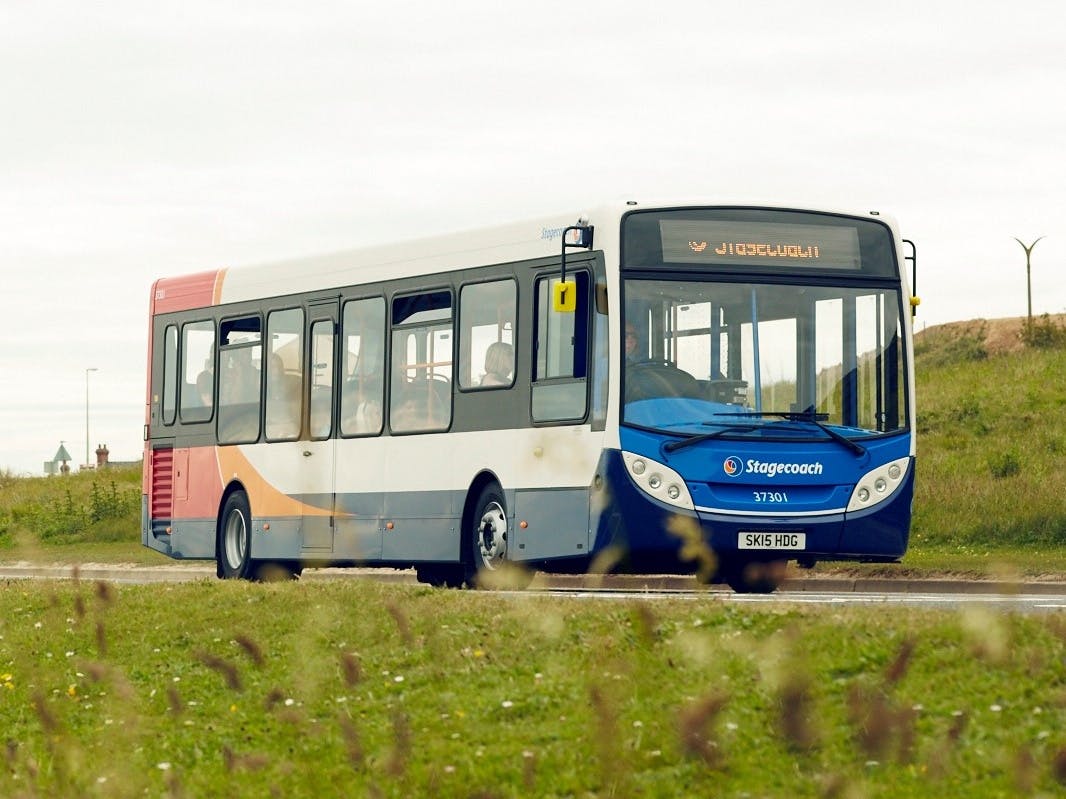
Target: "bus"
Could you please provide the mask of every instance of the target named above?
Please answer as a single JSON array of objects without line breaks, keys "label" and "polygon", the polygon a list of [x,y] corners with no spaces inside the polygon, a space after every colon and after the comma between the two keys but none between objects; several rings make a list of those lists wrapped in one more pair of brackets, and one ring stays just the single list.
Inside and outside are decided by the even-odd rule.
[{"label": "bus", "polygon": [[306,564],[413,569],[420,581],[437,586],[477,586],[490,576],[513,572],[688,574],[744,592],[772,592],[790,560],[805,568],[829,560],[896,562],[907,549],[914,483],[915,415],[911,320],[915,304],[904,266],[916,260],[893,220],[879,213],[764,205],[626,202],[520,223],[306,258],[160,279],[151,287],[141,543],[171,558],[215,560],[219,578],[259,579],[272,572],[297,577]]}]

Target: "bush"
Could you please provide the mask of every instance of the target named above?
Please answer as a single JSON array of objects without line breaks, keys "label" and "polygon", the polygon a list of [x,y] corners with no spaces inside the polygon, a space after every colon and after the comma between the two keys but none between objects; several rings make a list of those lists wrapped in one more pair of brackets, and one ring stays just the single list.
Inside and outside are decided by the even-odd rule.
[{"label": "bush", "polygon": [[994,455],[989,458],[989,467],[993,478],[998,479],[1002,479],[1018,475],[1021,471],[1021,463],[1019,458],[1015,452],[1005,452]]},{"label": "bush", "polygon": [[1066,347],[1066,330],[1055,323],[1048,314],[1044,313],[1037,322],[1030,318],[1024,323],[1021,335],[1022,339],[1026,345],[1041,349],[1058,349]]}]

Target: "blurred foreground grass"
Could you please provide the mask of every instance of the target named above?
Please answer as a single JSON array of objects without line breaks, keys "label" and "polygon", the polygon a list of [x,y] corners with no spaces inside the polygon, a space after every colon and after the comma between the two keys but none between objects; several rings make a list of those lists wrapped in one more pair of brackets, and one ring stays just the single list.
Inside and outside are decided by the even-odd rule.
[{"label": "blurred foreground grass", "polygon": [[357,581],[257,584],[209,581],[178,585],[120,586],[76,580],[53,583],[9,582],[0,585],[0,720],[6,741],[6,765],[0,772],[0,796],[291,796],[580,797],[693,796],[826,797],[1029,796],[1066,789],[1066,619],[1060,614],[1022,617],[975,608],[953,613],[879,607],[836,609],[739,608],[704,597],[633,602],[455,591]]}]

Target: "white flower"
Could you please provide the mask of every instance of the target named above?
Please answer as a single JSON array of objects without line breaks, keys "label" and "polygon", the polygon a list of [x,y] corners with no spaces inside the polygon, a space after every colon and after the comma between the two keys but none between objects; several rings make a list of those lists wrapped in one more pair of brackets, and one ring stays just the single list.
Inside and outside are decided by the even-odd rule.
[{"label": "white flower", "polygon": [[510,700],[505,700],[500,704],[505,708],[510,708],[513,706],[513,702]]}]

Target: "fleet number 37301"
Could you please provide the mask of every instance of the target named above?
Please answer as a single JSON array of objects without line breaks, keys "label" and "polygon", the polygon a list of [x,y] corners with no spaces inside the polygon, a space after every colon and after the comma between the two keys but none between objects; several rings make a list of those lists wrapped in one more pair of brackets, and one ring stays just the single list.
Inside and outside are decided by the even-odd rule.
[{"label": "fleet number 37301", "polygon": [[756,503],[774,502],[775,503],[787,503],[789,500],[786,492],[758,491],[753,491],[753,498]]}]

